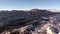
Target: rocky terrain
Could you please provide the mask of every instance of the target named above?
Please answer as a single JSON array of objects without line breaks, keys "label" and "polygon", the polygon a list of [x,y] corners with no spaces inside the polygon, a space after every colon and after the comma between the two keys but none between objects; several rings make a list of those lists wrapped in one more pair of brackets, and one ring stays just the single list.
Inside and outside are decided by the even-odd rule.
[{"label": "rocky terrain", "polygon": [[33,10],[25,11],[20,11],[16,10],[8,11],[0,11],[0,34],[60,34],[60,13],[58,12],[52,12],[48,10],[44,10],[36,9],[31,9]]}]

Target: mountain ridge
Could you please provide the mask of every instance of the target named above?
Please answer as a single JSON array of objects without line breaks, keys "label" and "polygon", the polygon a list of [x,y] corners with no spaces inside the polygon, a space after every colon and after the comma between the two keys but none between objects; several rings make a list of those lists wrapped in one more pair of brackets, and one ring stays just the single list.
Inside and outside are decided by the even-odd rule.
[{"label": "mountain ridge", "polygon": [[[10,12],[9,11],[2,11],[0,12],[0,33],[3,34],[5,33],[5,34],[16,34],[19,33],[19,34],[38,34],[38,30],[40,34],[42,34],[43,31],[43,34],[46,34],[50,32],[45,32],[51,30],[51,33],[53,31],[53,33],[57,33],[52,30],[55,28],[57,29],[56,31],[59,33],[59,31],[57,31],[57,30],[60,30],[58,29],[60,26],[58,28],[56,28],[58,23],[56,25],[54,24],[55,23],[54,20],[56,18],[59,16],[55,17],[57,15],[60,14],[59,12],[51,12],[47,10],[33,9],[28,11],[17,11],[17,10],[15,10]],[[53,28],[53,29],[49,29],[49,26],[50,28]],[[56,20],[56,21],[58,21]],[[56,27],[55,26],[56,26]],[[40,30],[40,31],[39,30]],[[31,32],[32,31],[32,32]]]}]

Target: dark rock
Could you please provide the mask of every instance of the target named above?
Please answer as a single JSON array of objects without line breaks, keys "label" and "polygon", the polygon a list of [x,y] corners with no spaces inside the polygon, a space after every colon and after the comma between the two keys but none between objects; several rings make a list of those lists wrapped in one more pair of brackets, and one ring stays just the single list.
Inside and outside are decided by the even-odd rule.
[{"label": "dark rock", "polygon": [[[25,11],[20,11],[14,10],[10,12],[8,11],[1,11],[0,14],[0,25],[1,23],[0,28],[0,32],[3,32],[9,30],[10,31],[11,33],[9,34],[19,34],[19,32],[18,31],[20,31],[20,29],[21,27],[24,31],[22,33],[27,34],[32,34],[32,32],[30,31],[37,32],[34,30],[41,29],[41,26],[42,28],[45,24],[49,25],[47,23],[49,22],[50,24],[49,20],[50,22],[50,17],[52,17],[60,13],[56,12],[55,14],[55,12],[51,12],[47,10],[42,10],[36,9],[32,9],[32,10],[24,12]],[[17,30],[16,32],[11,32],[11,31],[15,29],[17,29]],[[22,27],[27,27],[23,29]],[[56,29],[55,29],[56,31],[58,30]],[[30,26],[28,26],[29,24]],[[33,26],[31,26],[31,25],[32,25]],[[26,30],[24,30],[24,29],[25,29]],[[45,31],[45,33],[46,33],[46,32]]]}]

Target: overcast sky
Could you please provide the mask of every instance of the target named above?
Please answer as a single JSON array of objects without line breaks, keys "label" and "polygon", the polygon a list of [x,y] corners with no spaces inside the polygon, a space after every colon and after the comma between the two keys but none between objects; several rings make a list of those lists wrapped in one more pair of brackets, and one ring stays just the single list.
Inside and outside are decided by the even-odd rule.
[{"label": "overcast sky", "polygon": [[38,8],[45,9],[43,8],[50,9],[60,9],[60,0],[0,0],[0,10],[8,9],[6,10],[10,9],[8,10],[15,9],[24,9],[22,10],[29,9]]}]

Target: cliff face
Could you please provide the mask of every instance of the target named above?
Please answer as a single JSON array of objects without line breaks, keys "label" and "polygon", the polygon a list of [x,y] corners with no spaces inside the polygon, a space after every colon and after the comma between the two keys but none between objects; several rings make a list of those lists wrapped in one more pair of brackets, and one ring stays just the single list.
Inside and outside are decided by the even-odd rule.
[{"label": "cliff face", "polygon": [[[59,18],[58,17],[60,16],[56,16],[60,14],[57,12],[51,12],[47,10],[45,10],[33,9],[34,10],[26,11],[15,11],[17,10],[13,11],[9,12],[10,11],[1,11],[0,14],[0,33],[3,34],[59,34],[60,24],[58,20]],[[58,18],[58,19],[57,20],[57,18]],[[59,25],[58,26],[58,24],[59,24]]]}]

